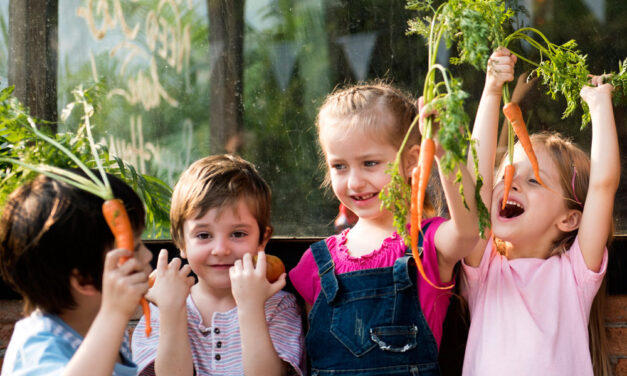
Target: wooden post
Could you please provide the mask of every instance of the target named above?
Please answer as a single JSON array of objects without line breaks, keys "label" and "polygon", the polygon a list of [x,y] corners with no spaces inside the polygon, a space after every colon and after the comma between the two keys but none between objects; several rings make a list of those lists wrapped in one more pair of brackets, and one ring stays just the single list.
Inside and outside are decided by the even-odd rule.
[{"label": "wooden post", "polygon": [[210,126],[210,153],[216,153],[229,152],[233,153],[239,150],[242,142],[241,135],[243,128],[243,62],[244,18],[244,0],[207,0],[209,15],[209,37],[210,57],[212,61],[215,59],[210,81],[210,106],[209,110]]},{"label": "wooden post", "polygon": [[50,127],[56,132],[57,110],[58,14],[58,0],[10,0],[9,9],[9,43],[8,84],[15,86],[14,94],[24,105],[30,109],[30,114],[37,118],[53,122]]}]

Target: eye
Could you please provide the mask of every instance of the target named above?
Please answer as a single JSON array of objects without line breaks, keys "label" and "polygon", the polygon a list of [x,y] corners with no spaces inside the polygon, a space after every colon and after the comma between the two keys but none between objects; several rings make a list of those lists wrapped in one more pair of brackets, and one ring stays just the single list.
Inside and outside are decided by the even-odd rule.
[{"label": "eye", "polygon": [[369,167],[373,167],[378,165],[380,163],[377,161],[365,161],[364,164],[364,166]]},{"label": "eye", "polygon": [[210,234],[205,232],[203,232],[196,234],[196,236],[199,239],[204,240],[209,239],[211,235]]},{"label": "eye", "polygon": [[346,168],[347,167],[343,164],[339,163],[334,163],[336,164],[331,164],[331,169],[340,170],[342,170]]},{"label": "eye", "polygon": [[241,231],[236,231],[232,233],[232,237],[237,238],[243,238],[249,235],[245,232]]},{"label": "eye", "polygon": [[539,185],[539,182],[534,178],[530,178],[529,181],[530,183],[534,184]]}]

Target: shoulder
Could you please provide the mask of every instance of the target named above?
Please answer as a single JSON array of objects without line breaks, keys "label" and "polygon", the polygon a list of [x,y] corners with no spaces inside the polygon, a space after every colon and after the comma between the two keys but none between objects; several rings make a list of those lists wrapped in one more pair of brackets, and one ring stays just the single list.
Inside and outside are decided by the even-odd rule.
[{"label": "shoulder", "polygon": [[274,313],[279,312],[283,310],[290,309],[298,309],[298,306],[296,298],[293,294],[283,290],[281,290],[272,296],[266,301],[265,306],[266,313]]},{"label": "shoulder", "polygon": [[55,316],[45,315],[38,313],[33,313],[28,317],[17,322],[5,356],[3,368],[11,369],[10,374],[19,369],[31,369],[35,374],[38,367],[45,366],[51,369],[64,366],[71,358],[82,341],[80,337]]}]

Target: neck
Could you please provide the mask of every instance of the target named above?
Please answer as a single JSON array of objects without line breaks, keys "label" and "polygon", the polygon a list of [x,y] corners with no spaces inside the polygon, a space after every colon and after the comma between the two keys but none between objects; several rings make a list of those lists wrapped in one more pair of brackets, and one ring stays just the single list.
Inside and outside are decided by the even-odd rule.
[{"label": "neck", "polygon": [[553,245],[551,241],[548,242],[544,241],[539,241],[535,242],[523,242],[514,244],[510,243],[507,249],[507,258],[511,260],[521,258],[530,258],[547,259],[551,256],[552,252]]},{"label": "neck", "polygon": [[69,310],[63,312],[58,315],[61,319],[73,329],[80,335],[84,338],[88,331],[97,314],[97,310],[95,311],[87,307],[78,305],[78,308]]},{"label": "neck", "polygon": [[236,306],[236,303],[230,288],[226,289],[219,289],[211,288],[201,283],[198,283],[191,288],[191,295],[195,305],[201,315],[204,326],[210,326],[212,322],[212,317],[214,312],[225,312],[230,310]]},{"label": "neck", "polygon": [[353,228],[348,232],[346,246],[351,256],[355,257],[359,257],[370,253],[376,249],[378,249],[385,239],[391,236],[396,230],[392,223],[385,224],[359,219]]}]

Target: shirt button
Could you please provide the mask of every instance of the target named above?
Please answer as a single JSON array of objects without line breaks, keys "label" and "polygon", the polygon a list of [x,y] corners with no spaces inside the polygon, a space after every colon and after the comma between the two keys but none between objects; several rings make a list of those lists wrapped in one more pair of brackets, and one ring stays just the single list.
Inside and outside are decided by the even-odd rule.
[{"label": "shirt button", "polygon": [[215,334],[219,334],[220,333],[220,329],[219,328],[215,328],[214,331]]},{"label": "shirt button", "polygon": [[219,361],[221,359],[221,355],[220,354],[216,354],[215,357],[215,359]]},{"label": "shirt button", "polygon": [[218,348],[221,348],[222,347],[222,343],[223,342],[219,341],[216,343],[216,347]]}]

